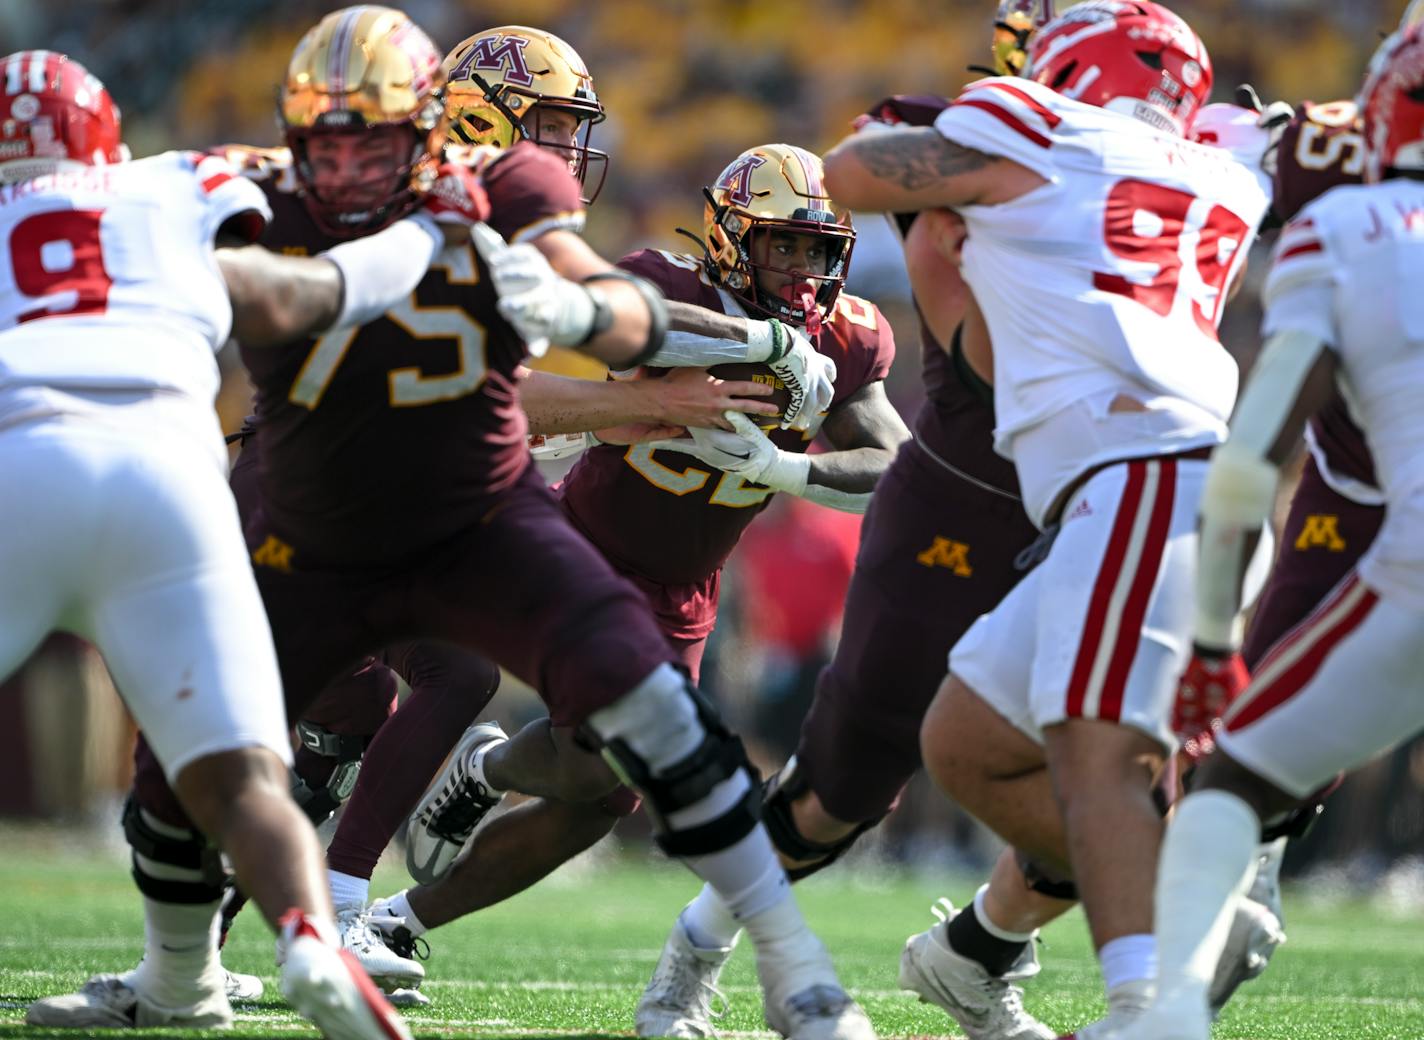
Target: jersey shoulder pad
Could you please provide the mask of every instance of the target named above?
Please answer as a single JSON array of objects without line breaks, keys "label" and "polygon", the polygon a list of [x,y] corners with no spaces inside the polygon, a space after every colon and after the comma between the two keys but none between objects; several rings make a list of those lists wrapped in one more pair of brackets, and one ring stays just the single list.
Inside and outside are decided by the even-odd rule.
[{"label": "jersey shoulder pad", "polygon": [[943,136],[968,147],[1017,162],[1045,175],[1049,155],[1065,117],[1065,99],[1042,85],[1016,77],[991,77],[970,83],[952,103],[935,118],[934,126]]},{"label": "jersey shoulder pad", "polygon": [[656,285],[668,299],[721,310],[716,290],[706,276],[704,264],[694,256],[654,248],[646,248],[624,256],[617,263],[618,267],[644,278]]},{"label": "jersey shoulder pad", "polygon": [[510,242],[529,241],[548,231],[560,229],[578,232],[583,228],[585,216],[580,184],[570,171],[567,162],[550,150],[528,142],[520,142],[489,161],[482,171],[482,177],[491,208],[490,225]]},{"label": "jersey shoulder pad", "polygon": [[1362,182],[1365,161],[1365,143],[1356,105],[1351,101],[1339,101],[1321,105],[1305,102],[1283,132],[1276,151],[1273,210],[1281,220],[1290,220],[1313,200],[1337,186]]}]

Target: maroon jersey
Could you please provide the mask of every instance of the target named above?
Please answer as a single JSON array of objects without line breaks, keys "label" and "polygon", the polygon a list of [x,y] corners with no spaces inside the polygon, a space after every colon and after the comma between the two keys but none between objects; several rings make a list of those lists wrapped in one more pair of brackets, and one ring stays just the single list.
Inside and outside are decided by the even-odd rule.
[{"label": "maroon jersey", "polygon": [[[1284,133],[1278,147],[1274,192],[1273,211],[1282,221],[1292,219],[1304,206],[1332,188],[1362,182],[1365,157],[1365,144],[1356,105],[1351,101],[1338,101],[1320,105],[1305,102]],[[1373,489],[1376,485],[1374,465],[1363,433],[1351,418],[1344,400],[1338,395],[1310,422],[1310,437],[1325,480],[1344,494],[1349,482]]]},{"label": "maroon jersey", "polygon": [[[409,299],[374,322],[275,348],[243,348],[242,354],[256,387],[257,442],[262,466],[261,498],[271,531],[294,547],[304,566],[379,565],[404,559],[478,524],[495,494],[513,485],[529,464],[526,421],[518,402],[516,368],[527,353],[524,342],[497,313],[495,294],[472,247],[446,249]],[[492,208],[491,225],[512,241],[558,227],[579,228],[583,219],[579,185],[564,162],[548,150],[524,144],[489,156],[481,173]],[[316,229],[296,191],[289,158],[282,152],[255,156],[249,167],[268,195],[275,215],[261,243],[278,252],[315,253],[336,243]]]},{"label": "maroon jersey", "polygon": [[[733,475],[707,470],[703,462],[674,451],[602,445],[588,451],[566,478],[563,489],[565,507],[574,522],[621,571],[659,585],[682,586],[675,599],[685,604],[680,620],[667,617],[672,605],[655,603],[665,621],[678,620],[677,630],[686,635],[710,631],[715,620],[717,574],[748,524],[764,508],[773,491]],[[888,322],[873,303],[842,293],[815,346],[835,361],[837,372],[832,409],[867,384],[884,378],[894,357],[893,333]],[[658,250],[642,250],[622,259],[620,266],[654,282],[668,298],[723,312],[724,299],[705,276],[699,259]],[[805,452],[813,436],[794,430],[763,427],[776,445],[787,451]]]}]

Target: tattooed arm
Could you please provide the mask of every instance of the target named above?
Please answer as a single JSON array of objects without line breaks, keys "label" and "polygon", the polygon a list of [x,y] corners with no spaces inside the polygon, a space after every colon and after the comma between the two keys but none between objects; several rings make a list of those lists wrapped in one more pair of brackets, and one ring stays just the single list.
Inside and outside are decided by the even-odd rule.
[{"label": "tattooed arm", "polygon": [[898,127],[877,132],[852,134],[825,156],[826,186],[831,195],[842,204],[857,210],[903,212],[978,204],[995,204],[1011,200],[1045,182],[1040,176],[1017,163],[960,145],[930,127]]}]

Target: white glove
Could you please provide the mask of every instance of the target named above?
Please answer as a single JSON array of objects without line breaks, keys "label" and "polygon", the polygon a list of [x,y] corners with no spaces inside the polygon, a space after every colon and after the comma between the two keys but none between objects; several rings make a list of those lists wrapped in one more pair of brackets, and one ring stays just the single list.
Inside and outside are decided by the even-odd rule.
[{"label": "white glove", "polygon": [[809,338],[802,331],[784,323],[776,322],[777,335],[787,337],[778,341],[778,349],[766,363],[791,393],[791,402],[785,410],[782,427],[804,431],[809,429],[819,415],[828,409],[833,398],[836,367],[832,359],[816,351]]},{"label": "white glove", "polygon": [[551,342],[563,346],[573,346],[586,341],[597,317],[594,300],[586,288],[559,275],[537,248],[529,244],[509,245],[487,224],[477,223],[470,230],[477,249],[486,264],[497,295],[499,312],[525,340],[532,355],[541,356]]},{"label": "white glove", "polygon": [[801,453],[787,452],[777,447],[745,413],[728,410],[724,415],[734,428],[734,432],[694,427],[689,430],[690,437],[648,442],[652,448],[683,452],[721,471],[738,475],[751,482],[799,496],[805,492],[809,477],[810,457]]}]

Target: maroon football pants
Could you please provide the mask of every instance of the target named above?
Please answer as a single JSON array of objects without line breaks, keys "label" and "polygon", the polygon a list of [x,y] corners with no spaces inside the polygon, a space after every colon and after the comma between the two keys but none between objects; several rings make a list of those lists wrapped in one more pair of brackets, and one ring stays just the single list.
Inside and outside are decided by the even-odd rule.
[{"label": "maroon football pants", "polygon": [[[837,819],[855,823],[877,820],[893,807],[901,790],[921,764],[918,734],[923,717],[947,672],[949,650],[974,620],[997,605],[1023,575],[1015,566],[1015,557],[1039,536],[1017,501],[951,473],[915,442],[906,442],[878,484],[864,522],[856,564],[847,598],[840,641],[833,662],[822,671],[796,750],[797,764],[825,809]],[[990,452],[988,428],[964,430],[956,442],[960,452]]]}]

